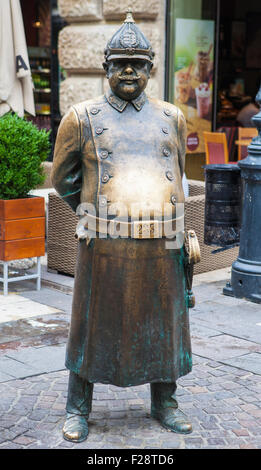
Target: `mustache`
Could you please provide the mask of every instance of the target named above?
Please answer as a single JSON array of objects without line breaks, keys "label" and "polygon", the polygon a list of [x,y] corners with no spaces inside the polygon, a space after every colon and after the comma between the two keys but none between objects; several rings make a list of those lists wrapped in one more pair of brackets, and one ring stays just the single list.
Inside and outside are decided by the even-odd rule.
[{"label": "mustache", "polygon": [[133,76],[125,75],[121,75],[123,76],[119,76],[119,79],[123,81],[136,81],[140,79],[140,75]]}]

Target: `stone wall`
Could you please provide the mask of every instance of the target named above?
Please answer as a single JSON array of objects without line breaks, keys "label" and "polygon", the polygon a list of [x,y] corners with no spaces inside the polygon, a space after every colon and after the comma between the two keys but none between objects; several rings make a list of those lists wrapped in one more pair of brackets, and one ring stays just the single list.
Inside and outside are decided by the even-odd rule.
[{"label": "stone wall", "polygon": [[72,104],[101,95],[107,88],[107,82],[102,65],[104,58],[104,47],[113,34],[120,26],[125,18],[127,7],[132,6],[134,19],[144,33],[149,39],[156,54],[155,59],[155,64],[152,70],[152,75],[146,90],[149,96],[163,99],[164,93],[165,37],[165,0],[58,0],[59,13],[69,24],[62,29],[59,36],[58,51],[60,65],[65,69],[67,78],[60,85],[60,111],[63,116]]}]

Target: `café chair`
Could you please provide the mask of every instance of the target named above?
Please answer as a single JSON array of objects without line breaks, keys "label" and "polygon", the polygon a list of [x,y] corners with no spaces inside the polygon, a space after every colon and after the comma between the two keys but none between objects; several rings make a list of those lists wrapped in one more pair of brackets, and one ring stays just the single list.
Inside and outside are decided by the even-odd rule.
[{"label": "caf\u00e9 chair", "polygon": [[[248,152],[247,148],[251,141],[253,137],[257,136],[258,134],[257,129],[253,127],[247,128],[239,127],[238,130],[238,141],[236,142],[238,146],[238,160],[241,160],[247,157]],[[245,145],[244,146],[243,140],[247,141]]]},{"label": "caf\u00e9 chair", "polygon": [[203,131],[206,155],[206,164],[235,164],[238,162],[229,161],[228,147],[227,143],[226,134],[222,132],[211,132]]}]

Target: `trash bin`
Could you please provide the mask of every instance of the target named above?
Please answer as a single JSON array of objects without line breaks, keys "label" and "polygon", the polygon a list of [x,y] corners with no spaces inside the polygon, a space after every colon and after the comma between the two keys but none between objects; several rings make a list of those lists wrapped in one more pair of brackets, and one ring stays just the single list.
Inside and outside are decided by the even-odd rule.
[{"label": "trash bin", "polygon": [[204,236],[204,243],[207,245],[213,245],[223,247],[227,247],[239,243],[240,237],[241,214],[242,202],[242,190],[240,169],[237,165],[231,164],[211,164],[204,166],[205,178],[205,213]]}]

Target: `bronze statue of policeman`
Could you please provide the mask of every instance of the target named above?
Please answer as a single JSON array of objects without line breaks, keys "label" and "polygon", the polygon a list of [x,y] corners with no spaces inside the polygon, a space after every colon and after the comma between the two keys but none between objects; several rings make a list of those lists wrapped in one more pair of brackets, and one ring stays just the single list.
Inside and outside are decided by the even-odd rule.
[{"label": "bronze statue of policeman", "polygon": [[[88,418],[91,411],[93,387],[95,383],[111,384],[121,387],[127,387],[150,383],[151,391],[151,413],[165,428],[178,433],[190,433],[193,425],[179,408],[175,395],[177,379],[189,373],[192,367],[188,311],[188,287],[185,270],[187,256],[184,245],[171,249],[166,249],[167,231],[162,222],[162,210],[166,207],[167,226],[176,227],[177,215],[176,206],[185,202],[182,184],[186,144],[186,124],[182,112],[175,106],[166,102],[148,98],[144,91],[150,76],[154,55],[151,45],[135,23],[129,11],[124,23],[106,45],[104,68],[111,88],[105,95],[74,105],[61,121],[56,142],[52,176],[54,186],[62,198],[81,216],[76,235],[80,239],[75,279],[71,324],[66,354],[66,367],[70,370],[66,410],[67,415],[62,434],[67,441],[80,442],[86,439],[88,434]],[[123,236],[111,235],[114,205],[124,206]],[[140,209],[146,210],[149,216],[140,218]],[[105,207],[107,211],[107,218],[102,212]]]}]

